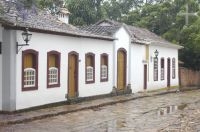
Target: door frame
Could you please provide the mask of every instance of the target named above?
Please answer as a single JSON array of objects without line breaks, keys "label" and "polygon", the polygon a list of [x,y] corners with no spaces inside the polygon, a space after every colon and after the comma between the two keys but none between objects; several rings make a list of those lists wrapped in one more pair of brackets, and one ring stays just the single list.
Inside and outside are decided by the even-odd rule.
[{"label": "door frame", "polygon": [[76,95],[75,93],[75,98],[79,96],[79,87],[78,89],[79,83],[79,55],[76,51],[72,51],[68,53],[68,82],[67,80],[68,85],[67,83],[68,88],[67,89],[69,95],[69,87],[70,89],[69,84],[69,60],[71,59],[69,59],[71,55],[75,55],[76,57],[76,68],[75,66],[76,70],[76,77],[75,81],[76,79],[75,86],[75,91]]},{"label": "door frame", "polygon": [[143,86],[144,90],[147,90],[147,64],[144,64],[144,75]]},{"label": "door frame", "polygon": [[[117,88],[119,91],[118,84],[118,75],[119,77],[118,68],[119,68],[118,63],[118,58],[119,60],[118,55],[119,52],[123,52],[125,56],[125,60],[123,61],[125,61],[124,68],[124,86],[126,87],[127,73],[127,67],[126,69],[127,65],[127,53],[126,49],[122,48],[119,48],[117,51]],[[125,89],[124,87],[123,90]]]},{"label": "door frame", "polygon": [[167,58],[167,87],[170,87],[171,85],[171,59],[169,58]]}]

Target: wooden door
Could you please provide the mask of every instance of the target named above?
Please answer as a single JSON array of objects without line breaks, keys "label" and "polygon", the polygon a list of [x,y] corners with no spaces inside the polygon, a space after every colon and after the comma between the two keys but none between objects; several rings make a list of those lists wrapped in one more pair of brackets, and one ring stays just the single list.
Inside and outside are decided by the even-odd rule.
[{"label": "wooden door", "polygon": [[170,59],[169,57],[167,60],[167,87],[170,87],[170,80],[171,76],[170,78],[171,74],[169,73],[171,73],[170,66],[171,68]]},{"label": "wooden door", "polygon": [[144,68],[144,90],[148,89],[147,88],[147,65],[145,63]]},{"label": "wooden door", "polygon": [[118,90],[122,90],[125,89],[126,85],[126,54],[125,50],[118,50],[117,57],[118,61],[117,59],[117,86]]},{"label": "wooden door", "polygon": [[78,56],[77,54],[73,52],[74,53],[70,53],[68,57],[68,98],[73,99],[71,98],[76,98],[78,94]]}]

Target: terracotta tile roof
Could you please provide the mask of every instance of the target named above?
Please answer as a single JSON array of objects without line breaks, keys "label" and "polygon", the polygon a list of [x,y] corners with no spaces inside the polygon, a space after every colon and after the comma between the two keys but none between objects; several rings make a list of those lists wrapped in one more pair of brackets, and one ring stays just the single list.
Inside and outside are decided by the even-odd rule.
[{"label": "terracotta tile roof", "polygon": [[122,23],[117,22],[112,20],[106,19],[104,20],[102,20],[93,25],[89,26],[81,27],[81,29],[97,34],[106,35],[110,36],[115,34],[118,29],[123,26],[127,31],[131,37],[132,42],[142,44],[149,44],[147,43],[155,44],[163,46],[167,46],[177,48],[181,48],[181,46],[173,44],[169,42],[152,32],[151,32],[148,30],[147,29],[134,26],[132,26]]},{"label": "terracotta tile roof", "polygon": [[[30,10],[23,10],[18,9],[16,3],[10,2],[6,0],[1,0],[0,3],[4,8],[4,12],[5,11],[4,15],[0,16],[0,23],[1,23],[6,26],[9,26],[14,28],[19,27],[27,27],[31,30],[32,29],[39,31],[41,30],[44,31],[48,32],[48,31],[56,33],[60,33],[64,35],[68,35],[78,37],[82,37],[100,39],[109,40],[111,41],[115,39],[111,36],[108,36],[96,34],[94,34],[90,32],[81,30],[78,28],[69,24],[62,23],[62,22],[58,20],[57,16],[54,16],[49,13],[46,11],[36,10],[38,11]],[[21,12],[25,12],[26,13],[25,15]]]},{"label": "terracotta tile roof", "polygon": [[95,34],[99,34],[107,36],[113,36],[116,31],[121,27],[117,26],[103,26],[93,25],[89,25],[91,26],[86,26],[80,27],[80,29],[85,30],[91,32]]}]

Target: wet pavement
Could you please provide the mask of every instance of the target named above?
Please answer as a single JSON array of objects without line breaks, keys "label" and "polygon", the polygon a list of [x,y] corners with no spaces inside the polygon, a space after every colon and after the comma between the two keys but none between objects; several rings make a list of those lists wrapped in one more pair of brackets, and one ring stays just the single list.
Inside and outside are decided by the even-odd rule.
[{"label": "wet pavement", "polygon": [[196,132],[200,131],[200,90],[196,90],[192,91],[175,93],[157,96],[148,97],[135,100],[131,100],[127,102],[90,109],[80,111],[56,116],[48,118],[20,124],[0,126],[0,131],[3,132],[56,132],[116,132],[120,131],[137,132]]}]

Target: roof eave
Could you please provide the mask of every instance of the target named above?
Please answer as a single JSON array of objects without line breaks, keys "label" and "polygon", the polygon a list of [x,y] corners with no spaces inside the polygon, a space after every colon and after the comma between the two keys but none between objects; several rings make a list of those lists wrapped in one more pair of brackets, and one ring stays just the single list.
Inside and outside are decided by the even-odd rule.
[{"label": "roof eave", "polygon": [[[35,32],[50,34],[56,35],[67,36],[75,37],[84,38],[98,39],[101,40],[113,41],[116,39],[112,37],[103,36],[99,36],[95,35],[97,36],[84,35],[71,33],[61,32],[49,30],[41,29],[30,27],[28,27],[30,31]],[[17,25],[16,27],[13,23],[2,23],[2,26],[9,29],[20,30],[24,30],[26,27],[25,26],[21,26]],[[0,22],[1,24],[1,20]]]},{"label": "roof eave", "polygon": [[[185,47],[182,46],[170,43],[158,42],[160,43],[156,42],[153,42],[152,40],[151,45],[152,45],[164,47],[178,49],[182,49]],[[163,44],[160,44],[161,43]]]},{"label": "roof eave", "polygon": [[148,41],[138,40],[132,39],[131,42],[133,44],[148,45],[150,45],[150,42]]}]

